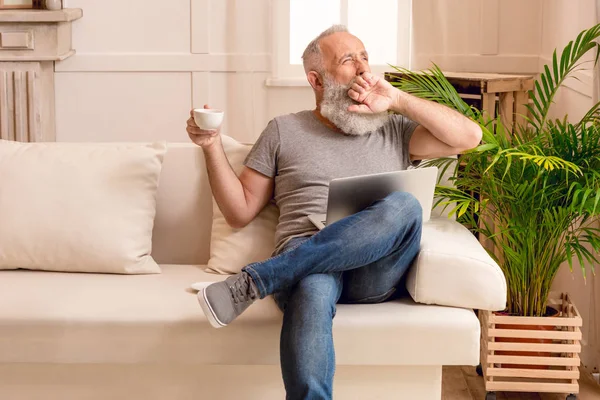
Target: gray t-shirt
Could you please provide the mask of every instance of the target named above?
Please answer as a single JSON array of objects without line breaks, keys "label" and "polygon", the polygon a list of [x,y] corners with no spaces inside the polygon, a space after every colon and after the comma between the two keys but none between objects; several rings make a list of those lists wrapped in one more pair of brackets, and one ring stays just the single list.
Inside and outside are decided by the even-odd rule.
[{"label": "gray t-shirt", "polygon": [[292,114],[284,115],[271,120],[244,161],[244,165],[274,179],[274,200],[280,211],[280,216],[275,236],[277,252],[290,238],[311,235],[318,231],[306,216],[313,214],[326,214],[329,182],[335,178],[394,171],[406,169],[410,164],[408,144],[417,123],[403,116],[395,114],[390,115],[389,122],[375,132],[359,136],[342,134],[324,125],[313,112],[308,110]]}]

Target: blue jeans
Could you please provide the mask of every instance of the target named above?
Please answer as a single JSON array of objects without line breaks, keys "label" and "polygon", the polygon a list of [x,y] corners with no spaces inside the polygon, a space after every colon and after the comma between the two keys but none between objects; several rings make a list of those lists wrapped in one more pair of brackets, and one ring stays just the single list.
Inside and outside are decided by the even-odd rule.
[{"label": "blue jeans", "polygon": [[267,260],[246,266],[243,270],[250,274],[259,289],[261,299],[274,293],[275,300],[284,313],[280,347],[282,373],[288,400],[331,399],[335,364],[335,357],[332,333],[332,320],[335,315],[337,303],[378,303],[392,298],[402,278],[420,249],[422,218],[422,210],[417,200],[409,193],[395,192],[364,210],[330,225],[311,237],[291,239],[279,254]]}]

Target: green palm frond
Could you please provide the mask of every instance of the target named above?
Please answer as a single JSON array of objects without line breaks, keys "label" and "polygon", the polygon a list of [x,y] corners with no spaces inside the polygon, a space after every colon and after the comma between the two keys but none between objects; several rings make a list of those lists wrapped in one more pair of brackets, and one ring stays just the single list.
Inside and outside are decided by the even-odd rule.
[{"label": "green palm frond", "polygon": [[392,82],[393,85],[406,92],[414,95],[418,97],[427,99],[450,107],[458,111],[464,115],[472,118],[476,117],[478,110],[472,108],[462,99],[454,87],[445,78],[442,71],[437,65],[433,64],[433,67],[424,73],[415,73],[409,70],[391,65],[395,70],[403,74],[406,78],[398,82]]},{"label": "green palm frond", "polygon": [[583,227],[580,231],[579,239],[580,243],[587,245],[593,249],[596,254],[592,253],[592,258],[593,262],[597,264],[600,263],[600,229],[591,227]]},{"label": "green palm frond", "polygon": [[459,217],[463,216],[472,207],[477,213],[479,210],[479,205],[476,199],[470,195],[462,191],[455,188],[441,185],[437,185],[436,189],[436,193],[439,197],[435,200],[434,206],[442,206],[443,211],[449,206],[456,206],[449,212],[448,216],[453,216],[455,215]]},{"label": "green palm frond", "polygon": [[[569,76],[573,72],[581,65],[578,63],[583,56],[591,50],[600,46],[595,40],[600,36],[600,25],[596,25],[590,29],[582,31],[577,37],[575,41],[570,41],[561,54],[559,62],[555,49],[552,59],[552,71],[548,65],[544,65],[544,70],[541,74],[540,79],[535,82],[535,90],[529,93],[533,101],[533,106],[527,106],[531,114],[530,122],[537,129],[541,129],[546,123],[548,112],[558,89]],[[597,53],[596,60],[599,53]]]},{"label": "green palm frond", "polygon": [[529,154],[517,151],[507,150],[505,153],[507,157],[517,157],[523,160],[527,160],[531,161],[546,170],[553,170],[559,168],[561,168],[574,173],[581,173],[580,168],[576,165],[561,158],[554,156],[549,156],[541,154]]},{"label": "green palm frond", "polygon": [[580,121],[572,122],[565,118],[550,121],[548,111],[558,89],[571,74],[581,67],[580,60],[589,51],[600,48],[594,40],[600,36],[600,24],[581,33],[564,48],[559,59],[555,50],[551,66],[545,66],[540,78],[535,84],[535,92],[530,93],[533,104],[528,108],[531,114],[528,125],[517,127],[510,132],[503,124],[500,117],[491,120],[464,102],[437,66],[425,72],[413,72],[396,67],[402,77],[393,85],[416,96],[432,100],[456,110],[479,124],[483,133],[481,144],[456,158],[443,158],[424,161],[423,166],[434,165],[452,175],[449,179],[450,185],[438,183],[435,194],[435,205],[449,210],[450,214],[474,232],[486,237],[493,245],[488,251],[501,267],[506,277],[508,290],[508,312],[531,316],[543,315],[552,282],[561,264],[567,261],[572,269],[574,261],[578,261],[584,277],[588,268],[598,264],[600,257],[600,229],[596,227],[600,216],[600,103],[594,105]]},{"label": "green palm frond", "polygon": [[584,126],[590,123],[595,124],[597,124],[596,125],[600,123],[600,102],[598,102],[587,112],[577,124],[578,129],[582,125]]},{"label": "green palm frond", "polygon": [[569,205],[569,209],[572,213],[576,213],[580,215],[592,215],[594,216],[600,214],[600,210],[598,208],[598,203],[600,200],[600,188],[596,190],[595,189],[586,187],[576,189],[572,193],[571,202]]}]

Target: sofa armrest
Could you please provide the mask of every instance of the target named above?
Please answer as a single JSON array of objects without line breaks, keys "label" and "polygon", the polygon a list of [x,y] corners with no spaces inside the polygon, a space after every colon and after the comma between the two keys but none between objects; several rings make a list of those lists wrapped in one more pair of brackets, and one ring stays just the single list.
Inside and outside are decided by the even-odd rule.
[{"label": "sofa armrest", "polygon": [[419,253],[408,273],[406,285],[409,293],[416,302],[430,304],[495,311],[503,310],[506,306],[507,291],[505,277],[500,268],[469,230],[456,221],[443,217],[431,219],[423,224],[421,248]]}]

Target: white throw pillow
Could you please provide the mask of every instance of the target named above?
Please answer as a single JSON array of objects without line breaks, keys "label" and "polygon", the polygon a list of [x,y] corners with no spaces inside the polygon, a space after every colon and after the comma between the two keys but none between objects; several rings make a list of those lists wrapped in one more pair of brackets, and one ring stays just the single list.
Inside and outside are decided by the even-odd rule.
[{"label": "white throw pillow", "polygon": [[74,272],[118,273],[125,274],[160,273],[160,269],[151,256],[151,242],[156,206],[156,195],[166,143],[144,144],[22,143],[0,140],[0,269],[23,269]]},{"label": "white throw pillow", "polygon": [[[211,237],[210,257],[206,270],[208,272],[220,274],[232,274],[239,273],[243,267],[250,263],[264,260],[270,257],[275,248],[275,231],[279,217],[279,210],[272,201],[258,214],[256,218],[243,228],[239,229],[231,228],[227,223],[213,196],[213,221]],[[222,141],[225,153],[233,169],[238,176],[243,169],[243,162],[253,145],[240,143],[228,136],[222,134]]]},{"label": "white throw pillow", "polygon": [[458,222],[444,217],[433,217],[423,225],[421,248],[419,253],[408,273],[406,285],[411,297],[419,303],[497,311],[505,309],[507,296],[506,280],[500,268],[469,230]]}]

